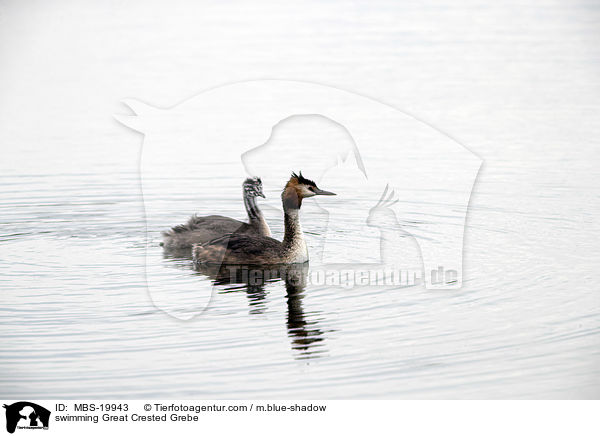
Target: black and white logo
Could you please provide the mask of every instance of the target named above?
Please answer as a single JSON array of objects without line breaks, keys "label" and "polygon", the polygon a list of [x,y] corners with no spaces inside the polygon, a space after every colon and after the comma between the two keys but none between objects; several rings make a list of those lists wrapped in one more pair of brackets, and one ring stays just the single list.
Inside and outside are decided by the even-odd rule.
[{"label": "black and white logo", "polygon": [[14,433],[16,429],[48,429],[49,421],[51,412],[43,407],[31,402],[22,401],[7,405],[2,406],[6,409],[6,430],[10,433]]}]

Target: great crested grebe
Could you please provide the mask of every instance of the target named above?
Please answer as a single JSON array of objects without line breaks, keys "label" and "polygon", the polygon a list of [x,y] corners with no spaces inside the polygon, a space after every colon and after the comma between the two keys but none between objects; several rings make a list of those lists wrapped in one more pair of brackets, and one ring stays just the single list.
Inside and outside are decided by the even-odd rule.
[{"label": "great crested grebe", "polygon": [[299,212],[303,199],[317,195],[336,195],[333,193],[319,189],[314,182],[300,175],[293,174],[285,186],[282,195],[282,200],[284,212],[284,223],[285,229],[283,241],[279,241],[267,236],[243,234],[229,234],[208,242],[195,245],[192,251],[195,265],[208,264],[268,265],[302,263],[308,262],[308,250],[304,240],[299,218]]},{"label": "great crested grebe", "polygon": [[249,219],[247,223],[227,217],[214,215],[202,217],[192,216],[186,224],[178,225],[163,233],[163,247],[170,249],[181,249],[190,248],[195,244],[207,242],[229,233],[240,233],[264,236],[271,236],[270,229],[255,201],[258,196],[265,198],[262,187],[262,182],[260,178],[255,177],[246,179],[243,184],[243,200]]}]

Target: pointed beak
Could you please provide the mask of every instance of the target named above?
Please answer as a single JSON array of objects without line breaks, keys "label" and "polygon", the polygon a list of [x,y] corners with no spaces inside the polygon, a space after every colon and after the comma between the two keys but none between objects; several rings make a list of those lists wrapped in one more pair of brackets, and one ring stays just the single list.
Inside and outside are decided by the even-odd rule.
[{"label": "pointed beak", "polygon": [[318,188],[315,188],[315,195],[324,195],[331,196],[336,195],[335,193],[328,191],[322,190]]}]

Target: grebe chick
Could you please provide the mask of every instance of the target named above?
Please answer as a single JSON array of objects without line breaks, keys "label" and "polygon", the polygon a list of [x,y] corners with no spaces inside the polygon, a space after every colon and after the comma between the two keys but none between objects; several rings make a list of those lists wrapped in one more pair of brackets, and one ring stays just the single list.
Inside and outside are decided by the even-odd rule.
[{"label": "grebe chick", "polygon": [[163,246],[168,249],[181,249],[190,248],[195,244],[207,242],[229,233],[240,233],[267,236],[271,236],[271,231],[258,206],[256,200],[258,196],[265,198],[263,191],[262,182],[260,178],[255,177],[246,179],[243,184],[243,200],[249,219],[247,223],[227,217],[215,215],[200,217],[193,215],[186,224],[178,225],[163,233]]},{"label": "grebe chick", "polygon": [[285,186],[282,195],[282,200],[284,212],[284,223],[285,229],[283,242],[267,236],[244,234],[229,234],[208,242],[195,245],[192,250],[193,260],[196,265],[211,264],[269,265],[303,263],[308,261],[308,252],[299,221],[299,213],[303,199],[317,195],[336,195],[333,193],[319,189],[314,182],[300,175],[293,174]]}]

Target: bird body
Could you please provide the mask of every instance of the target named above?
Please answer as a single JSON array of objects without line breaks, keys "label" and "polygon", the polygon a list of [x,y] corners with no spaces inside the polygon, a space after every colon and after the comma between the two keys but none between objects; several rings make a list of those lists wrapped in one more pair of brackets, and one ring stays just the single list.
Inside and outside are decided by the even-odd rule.
[{"label": "bird body", "polygon": [[300,223],[299,214],[303,198],[311,197],[315,195],[336,195],[330,192],[319,189],[314,182],[299,175],[293,173],[282,193],[285,233],[282,241],[266,236],[237,233],[228,234],[209,242],[197,244],[193,248],[193,259],[195,264],[228,264],[261,265],[289,264],[304,263],[308,261],[308,251]]},{"label": "bird body", "polygon": [[256,196],[264,197],[261,178],[247,178],[243,185],[244,190],[243,195],[245,207],[249,218],[248,223],[224,216],[214,215],[199,217],[195,215],[190,218],[186,224],[178,225],[163,233],[163,246],[168,249],[181,249],[190,248],[195,244],[207,242],[220,237],[226,234],[233,233],[267,236],[271,235],[270,229],[256,202]]}]

